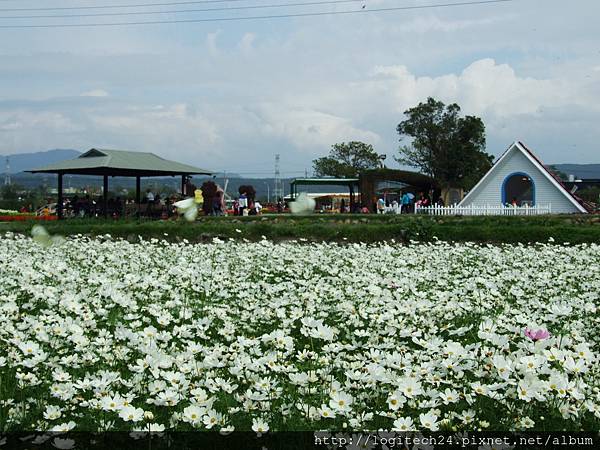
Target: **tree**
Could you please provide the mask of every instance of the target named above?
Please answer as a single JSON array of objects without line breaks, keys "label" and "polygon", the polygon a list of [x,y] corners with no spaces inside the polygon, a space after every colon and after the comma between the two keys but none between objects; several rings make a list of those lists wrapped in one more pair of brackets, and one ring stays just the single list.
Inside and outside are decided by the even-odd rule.
[{"label": "tree", "polygon": [[213,202],[214,198],[217,194],[217,190],[218,188],[215,182],[211,180],[208,180],[203,183],[200,188],[202,192],[203,200],[203,210],[206,215],[209,215],[213,210]]},{"label": "tree", "polygon": [[317,176],[328,176],[344,178],[350,178],[357,177],[362,170],[371,169],[379,167],[380,161],[380,157],[373,148],[372,145],[357,141],[353,141],[346,143],[338,143],[332,146],[329,156],[323,157],[313,160],[313,168]]},{"label": "tree", "polygon": [[256,192],[255,188],[251,185],[243,185],[239,186],[238,191],[240,195],[245,194],[249,202],[254,202],[256,196]]},{"label": "tree", "polygon": [[432,177],[443,187],[461,187],[470,190],[492,165],[493,157],[485,152],[485,126],[480,118],[473,116],[459,117],[460,107],[455,103],[447,105],[430,97],[425,102],[404,112],[406,119],[396,127],[401,140],[406,136],[412,139],[411,143],[400,147],[400,156],[395,159],[399,162],[419,169],[424,173]]},{"label": "tree", "polygon": [[588,187],[581,190],[576,191],[576,195],[585,201],[593,203],[600,206],[600,187]]},{"label": "tree", "polygon": [[547,166],[547,167],[553,174],[559,178],[564,181],[567,181],[568,179],[568,175],[559,169],[554,165],[549,165],[551,166]]},{"label": "tree", "polygon": [[5,200],[13,200],[17,199],[19,195],[19,191],[23,190],[23,188],[22,187],[15,184],[10,184],[6,185],[3,185],[0,189],[0,198],[4,199]]}]

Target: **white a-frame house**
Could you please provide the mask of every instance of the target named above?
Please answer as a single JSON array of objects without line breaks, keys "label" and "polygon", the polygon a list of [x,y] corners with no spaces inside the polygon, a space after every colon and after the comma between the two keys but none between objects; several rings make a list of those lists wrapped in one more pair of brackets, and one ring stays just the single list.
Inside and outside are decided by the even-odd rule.
[{"label": "white a-frame house", "polygon": [[515,204],[519,206],[550,206],[552,213],[584,213],[588,212],[579,200],[568,191],[564,186],[523,143],[516,141],[503,154],[486,174],[465,197],[459,204],[460,207]]}]

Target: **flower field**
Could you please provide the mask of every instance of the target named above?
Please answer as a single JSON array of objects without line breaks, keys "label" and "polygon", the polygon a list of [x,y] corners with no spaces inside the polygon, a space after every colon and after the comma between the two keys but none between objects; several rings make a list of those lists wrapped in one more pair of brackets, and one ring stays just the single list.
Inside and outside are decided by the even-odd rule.
[{"label": "flower field", "polygon": [[154,240],[135,243],[109,238],[72,237],[61,244],[44,247],[23,236],[9,233],[0,238],[0,431],[25,430],[253,430],[260,433],[279,430],[355,429],[422,430],[597,430],[600,426],[599,302],[600,282],[600,245],[481,246],[472,244],[326,244],[219,241],[202,245]]}]

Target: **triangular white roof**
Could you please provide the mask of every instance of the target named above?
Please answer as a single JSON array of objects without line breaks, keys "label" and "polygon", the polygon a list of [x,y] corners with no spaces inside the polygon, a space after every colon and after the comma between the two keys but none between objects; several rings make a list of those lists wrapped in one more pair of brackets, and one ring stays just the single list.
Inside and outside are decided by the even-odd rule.
[{"label": "triangular white roof", "polygon": [[500,157],[482,178],[468,193],[459,204],[460,207],[470,202],[472,197],[476,195],[479,187],[485,183],[494,173],[499,167],[501,162],[515,152],[521,152],[550,183],[571,203],[572,203],[579,212],[584,213],[588,212],[585,208],[564,186],[543,164],[539,158],[535,156],[531,150],[526,147],[521,141],[515,141]]}]

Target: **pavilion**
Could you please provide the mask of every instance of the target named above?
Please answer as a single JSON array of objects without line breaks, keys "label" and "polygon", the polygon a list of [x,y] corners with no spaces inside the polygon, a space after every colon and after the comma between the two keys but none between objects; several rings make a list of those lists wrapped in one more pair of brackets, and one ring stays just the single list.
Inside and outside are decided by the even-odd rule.
[{"label": "pavilion", "polygon": [[173,161],[167,160],[152,153],[115,150],[97,149],[93,148],[76,158],[63,161],[26,171],[32,173],[56,173],[58,177],[58,190],[57,213],[59,219],[63,217],[63,174],[70,174],[103,176],[103,196],[104,214],[107,215],[108,193],[108,177],[136,177],[136,201],[139,212],[140,202],[140,186],[142,177],[171,176],[181,176],[182,195],[184,194],[186,178],[190,175],[198,174],[211,175],[211,171]]},{"label": "pavilion", "polygon": [[353,211],[355,203],[355,195],[359,182],[359,178],[296,178],[290,182],[290,197],[292,201],[298,196],[298,186],[302,185],[339,186],[346,186],[349,190],[349,196],[350,210]]}]

